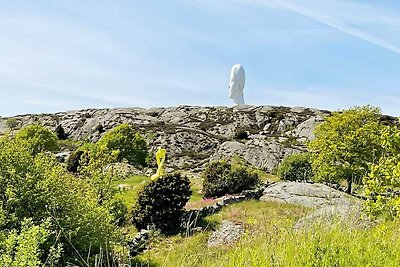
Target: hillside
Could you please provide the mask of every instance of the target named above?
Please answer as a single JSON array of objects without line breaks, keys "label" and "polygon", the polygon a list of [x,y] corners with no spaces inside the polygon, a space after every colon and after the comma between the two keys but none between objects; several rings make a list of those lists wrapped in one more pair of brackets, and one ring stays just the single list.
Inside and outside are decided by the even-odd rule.
[{"label": "hillside", "polygon": [[[51,114],[32,114],[15,116],[17,123],[17,129],[30,123],[39,122],[43,125],[53,130],[60,124],[70,139],[96,141],[108,130],[122,123],[127,122],[145,136],[151,150],[155,151],[158,146],[166,147],[168,154],[168,167],[196,171],[201,170],[210,159],[214,160],[237,154],[257,167],[269,172],[273,170],[285,156],[305,149],[304,143],[313,137],[313,128],[330,112],[326,111],[299,107],[255,106],[233,107],[216,107],[178,106],[180,107],[144,109],[140,108],[90,109],[55,113]],[[9,130],[7,123],[8,118],[0,118],[0,133],[3,134]]]}]

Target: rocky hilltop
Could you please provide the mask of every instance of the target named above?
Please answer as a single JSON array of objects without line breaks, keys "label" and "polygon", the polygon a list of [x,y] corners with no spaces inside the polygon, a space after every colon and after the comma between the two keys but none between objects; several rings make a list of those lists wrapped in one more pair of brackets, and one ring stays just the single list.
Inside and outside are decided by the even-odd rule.
[{"label": "rocky hilltop", "polygon": [[[196,171],[200,170],[211,160],[226,158],[237,155],[259,168],[269,171],[273,170],[283,158],[290,154],[305,151],[305,142],[313,138],[313,131],[317,123],[323,121],[324,116],[329,115],[328,111],[297,107],[257,106],[225,107],[178,106],[180,107],[143,109],[140,108],[90,109],[55,113],[51,114],[33,114],[15,116],[18,128],[28,124],[38,122],[53,130],[60,125],[71,139],[96,141],[108,130],[122,123],[128,123],[145,136],[151,150],[155,151],[158,146],[166,147],[168,155],[167,163],[169,167]],[[0,135],[10,130],[7,124],[8,118],[0,118]]]}]

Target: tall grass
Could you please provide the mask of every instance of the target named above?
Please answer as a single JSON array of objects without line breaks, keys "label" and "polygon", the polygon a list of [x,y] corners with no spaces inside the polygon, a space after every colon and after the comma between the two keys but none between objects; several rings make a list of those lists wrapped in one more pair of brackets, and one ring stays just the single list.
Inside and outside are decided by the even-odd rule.
[{"label": "tall grass", "polygon": [[299,207],[257,202],[247,202],[238,204],[223,210],[221,214],[212,216],[208,218],[212,229],[213,223],[217,223],[223,219],[235,220],[244,224],[246,233],[236,245],[214,248],[207,248],[207,241],[210,231],[204,231],[191,237],[177,236],[163,239],[160,243],[154,244],[151,250],[139,257],[144,267],[148,263],[152,266],[255,266],[322,266],[400,266],[400,228],[396,222],[386,222],[369,229],[357,229],[336,225],[329,227],[321,225],[311,226],[307,229],[297,230],[293,228],[294,222],[307,211]]}]

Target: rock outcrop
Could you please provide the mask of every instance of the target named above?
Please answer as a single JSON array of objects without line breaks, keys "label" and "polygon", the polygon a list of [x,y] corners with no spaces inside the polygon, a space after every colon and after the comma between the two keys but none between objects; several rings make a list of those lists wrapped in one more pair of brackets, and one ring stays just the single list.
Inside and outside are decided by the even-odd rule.
[{"label": "rock outcrop", "polygon": [[[180,106],[169,108],[155,108],[147,109],[137,108],[91,109],[50,114],[32,114],[16,116],[17,125],[16,129],[31,123],[38,122],[51,129],[61,126],[70,139],[97,141],[105,132],[122,123],[128,123],[145,136],[150,147],[154,152],[158,145],[166,148],[168,153],[167,166],[179,169],[201,170],[211,159],[226,158],[236,154],[240,156],[257,167],[269,171],[273,170],[283,158],[290,154],[305,150],[304,142],[313,138],[313,128],[330,112],[312,109],[266,106],[217,107]],[[7,118],[0,118],[0,135],[8,131]],[[235,133],[239,130],[247,132],[247,138],[243,140],[234,140]]]},{"label": "rock outcrop", "polygon": [[345,193],[334,189],[326,185],[317,183],[312,184],[299,182],[279,182],[265,188],[263,195],[259,200],[266,201],[273,201],[281,203],[293,204],[313,208],[317,208],[328,205],[340,206],[352,206],[360,202],[360,200]]},{"label": "rock outcrop", "polygon": [[368,227],[374,223],[362,211],[362,204],[361,200],[345,193],[334,189],[323,184],[314,184],[298,182],[279,182],[269,186],[264,189],[263,196],[259,199],[263,201],[299,205],[312,208],[312,211],[296,223],[295,228],[308,228],[317,223],[324,226],[334,225],[336,223],[344,224],[353,227]]}]

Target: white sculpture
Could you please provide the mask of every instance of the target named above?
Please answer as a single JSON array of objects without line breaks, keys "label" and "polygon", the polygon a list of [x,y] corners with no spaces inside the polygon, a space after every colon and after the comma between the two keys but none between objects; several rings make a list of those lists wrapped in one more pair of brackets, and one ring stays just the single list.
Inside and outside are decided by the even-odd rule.
[{"label": "white sculpture", "polygon": [[233,101],[235,106],[238,105],[245,105],[243,94],[243,90],[245,85],[245,75],[244,68],[239,64],[237,64],[232,67],[230,76],[229,89],[229,96]]}]

